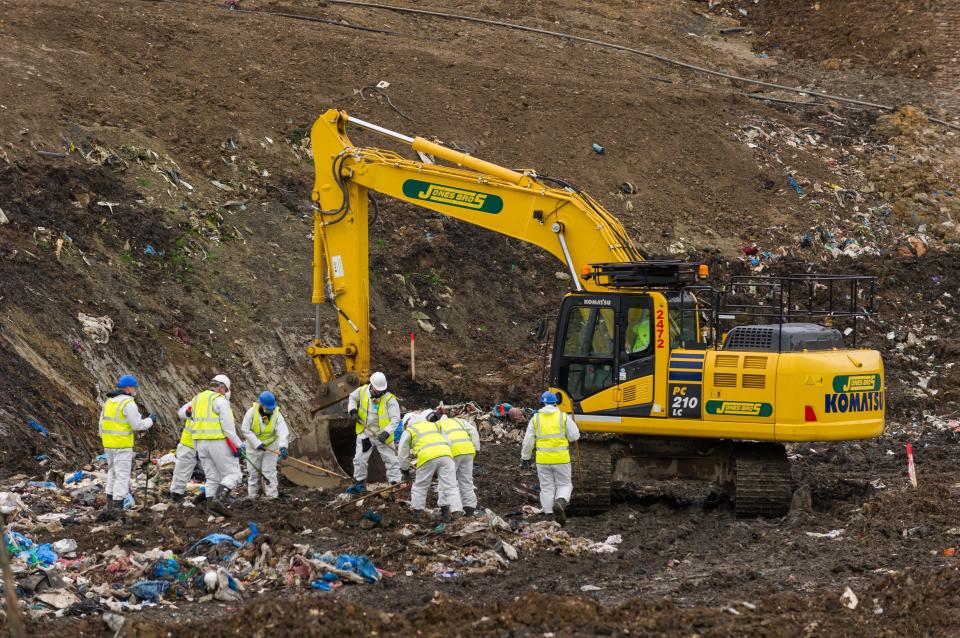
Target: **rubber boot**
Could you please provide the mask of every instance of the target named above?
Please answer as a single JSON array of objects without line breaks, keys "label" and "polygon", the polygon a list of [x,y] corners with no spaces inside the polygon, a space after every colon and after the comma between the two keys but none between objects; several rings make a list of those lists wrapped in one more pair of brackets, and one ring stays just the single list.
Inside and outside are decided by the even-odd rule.
[{"label": "rubber boot", "polygon": [[176,503],[180,503],[184,501],[185,497],[186,496],[182,493],[177,493],[171,492],[170,495],[172,501]]},{"label": "rubber boot", "polygon": [[468,517],[473,517],[476,513],[476,509],[473,507],[466,506],[464,509],[464,515]]},{"label": "rubber boot", "polygon": [[565,509],[568,504],[566,500],[562,498],[559,498],[554,501],[553,510],[555,520],[563,527],[565,526],[567,521]]},{"label": "rubber boot", "polygon": [[233,500],[230,495],[231,489],[221,485],[218,488],[215,499],[208,499],[208,506],[210,510],[221,515],[226,516],[230,515],[228,506]]},{"label": "rubber boot", "polygon": [[451,513],[449,505],[441,506],[440,522],[445,523],[451,521]]}]

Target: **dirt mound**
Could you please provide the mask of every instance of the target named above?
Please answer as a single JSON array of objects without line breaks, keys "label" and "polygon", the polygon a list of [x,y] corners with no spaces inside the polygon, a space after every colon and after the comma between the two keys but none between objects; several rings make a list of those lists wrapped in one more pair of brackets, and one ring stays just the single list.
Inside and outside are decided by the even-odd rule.
[{"label": "dirt mound", "polygon": [[746,12],[745,20],[759,35],[758,47],[763,50],[781,49],[792,55],[823,63],[824,68],[836,70],[854,67],[868,67],[889,74],[928,79],[937,72],[943,61],[941,49],[955,50],[956,43],[947,38],[940,22],[948,19],[952,4],[947,0],[901,0],[891,3],[878,4],[872,0],[862,0],[810,2],[806,0],[783,0],[776,2],[738,2],[733,4]]}]

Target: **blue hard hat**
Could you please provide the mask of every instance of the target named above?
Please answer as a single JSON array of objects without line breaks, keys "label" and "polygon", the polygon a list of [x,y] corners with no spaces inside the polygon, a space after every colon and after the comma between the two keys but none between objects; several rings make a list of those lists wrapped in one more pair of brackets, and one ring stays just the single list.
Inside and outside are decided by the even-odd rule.
[{"label": "blue hard hat", "polygon": [[541,402],[544,404],[554,405],[558,403],[558,399],[555,393],[551,391],[545,391],[541,396]]},{"label": "blue hard hat", "polygon": [[124,375],[119,378],[117,384],[117,388],[121,389],[129,387],[137,388],[139,384],[136,378],[132,375]]},{"label": "blue hard hat", "polygon": [[275,395],[269,391],[264,391],[258,396],[258,401],[265,410],[269,411],[273,411],[276,407],[277,404]]}]

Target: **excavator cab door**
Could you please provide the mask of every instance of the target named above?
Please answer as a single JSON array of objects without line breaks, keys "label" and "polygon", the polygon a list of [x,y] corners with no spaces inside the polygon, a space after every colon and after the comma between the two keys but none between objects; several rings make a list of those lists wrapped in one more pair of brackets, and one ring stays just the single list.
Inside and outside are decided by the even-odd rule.
[{"label": "excavator cab door", "polygon": [[654,395],[654,377],[656,369],[657,338],[653,299],[648,295],[624,295],[619,298],[618,351],[618,407],[620,416],[650,416]]},{"label": "excavator cab door", "polygon": [[615,295],[570,295],[565,299],[558,318],[557,333],[551,367],[551,385],[566,393],[572,401],[575,413],[616,414],[617,354],[617,321],[618,301]]}]

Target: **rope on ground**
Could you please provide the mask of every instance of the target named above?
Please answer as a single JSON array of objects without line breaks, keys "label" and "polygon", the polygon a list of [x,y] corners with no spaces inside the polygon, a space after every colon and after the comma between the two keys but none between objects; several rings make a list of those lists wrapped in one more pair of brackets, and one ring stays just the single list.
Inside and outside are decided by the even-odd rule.
[{"label": "rope on ground", "polygon": [[[869,107],[891,112],[897,107],[827,93],[815,90],[789,86],[740,76],[680,61],[663,55],[610,42],[508,22],[431,10],[411,8],[356,0],[325,0],[330,3],[444,18],[478,23],[551,36],[572,41],[581,42],[601,47],[624,51],[690,70],[727,79],[806,95],[810,95],[839,102]],[[960,125],[936,118],[927,118],[931,121],[960,131]]]}]

